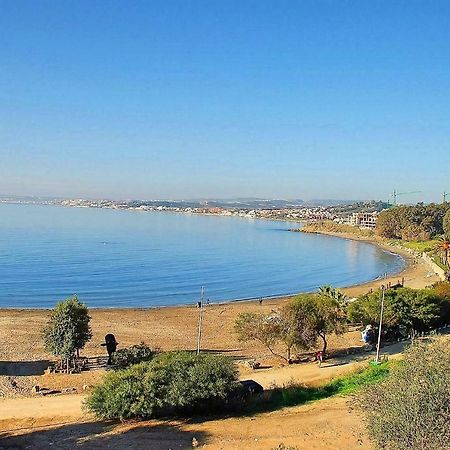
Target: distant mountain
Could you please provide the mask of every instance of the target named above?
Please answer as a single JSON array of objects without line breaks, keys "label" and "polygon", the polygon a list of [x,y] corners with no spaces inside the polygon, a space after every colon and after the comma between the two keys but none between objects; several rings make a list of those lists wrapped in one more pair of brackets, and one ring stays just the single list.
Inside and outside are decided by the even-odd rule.
[{"label": "distant mountain", "polygon": [[331,206],[344,205],[348,205],[361,202],[360,200],[350,200],[328,199],[312,199],[305,202],[308,206]]},{"label": "distant mountain", "polygon": [[[355,204],[360,202],[353,200],[319,199],[306,200],[298,199],[268,199],[248,197],[224,199],[187,199],[133,200],[91,199],[86,198],[85,201],[112,202],[132,206],[138,206],[142,205],[185,208],[214,207],[242,209],[282,209],[308,207],[331,207]],[[0,196],[0,200],[7,201],[15,201],[29,203],[59,203],[65,199],[53,197],[13,196]]]}]

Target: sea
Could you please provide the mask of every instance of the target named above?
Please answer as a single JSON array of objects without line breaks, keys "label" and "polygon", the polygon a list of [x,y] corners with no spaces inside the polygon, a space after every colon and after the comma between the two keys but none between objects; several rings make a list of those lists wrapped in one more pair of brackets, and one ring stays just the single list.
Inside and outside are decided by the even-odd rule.
[{"label": "sea", "polygon": [[326,284],[343,287],[368,281],[401,271],[406,263],[400,256],[387,252],[372,244],[323,235],[290,232],[289,229],[302,226],[296,223],[245,218],[164,212],[65,207],[50,205],[0,204],[0,308],[51,308],[60,300],[76,295],[90,307],[152,307],[193,304],[199,300],[202,286],[205,299],[213,303],[313,291]]}]

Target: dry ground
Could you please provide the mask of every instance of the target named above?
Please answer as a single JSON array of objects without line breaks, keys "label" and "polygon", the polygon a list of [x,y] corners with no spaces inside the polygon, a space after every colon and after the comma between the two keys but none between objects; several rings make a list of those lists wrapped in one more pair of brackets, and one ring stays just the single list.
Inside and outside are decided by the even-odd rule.
[{"label": "dry ground", "polygon": [[282,443],[286,445],[294,445],[299,449],[333,449],[337,450],[370,449],[371,445],[367,439],[358,413],[350,407],[346,398],[336,397],[304,406],[288,408],[274,412],[261,414],[251,417],[229,418],[216,420],[178,421],[165,421],[155,420],[130,424],[112,424],[86,421],[85,417],[73,417],[66,423],[38,427],[42,420],[37,417],[34,427],[0,434],[0,448],[9,449],[71,449],[75,448],[96,449],[185,449],[192,448],[192,439],[196,438],[203,449],[271,449]]}]

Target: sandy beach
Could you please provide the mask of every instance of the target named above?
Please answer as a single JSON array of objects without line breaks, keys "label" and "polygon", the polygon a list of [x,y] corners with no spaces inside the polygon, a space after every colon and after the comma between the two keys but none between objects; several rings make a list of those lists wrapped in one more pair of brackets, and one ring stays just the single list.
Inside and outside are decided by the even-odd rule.
[{"label": "sandy beach", "polygon": [[[93,337],[81,354],[88,356],[104,355],[104,348],[100,346],[106,333],[114,333],[121,348],[141,342],[163,350],[186,349],[196,349],[198,309],[194,306],[181,306],[144,309],[90,309]],[[264,347],[255,342],[247,343],[239,342],[234,331],[234,322],[238,314],[244,312],[255,312],[268,313],[282,306],[290,298],[264,299],[261,305],[258,301],[243,301],[208,305],[205,312],[202,345],[205,350],[225,353],[238,359],[244,359],[249,357],[270,360],[270,356]],[[49,316],[49,310],[3,309],[0,313],[0,361],[28,361],[45,360],[50,357],[44,350],[42,342],[42,331]],[[395,283],[403,278],[406,286],[417,288],[424,287],[438,280],[437,276],[430,276],[430,269],[422,259],[411,256],[407,251],[374,242],[387,250],[400,254],[406,261],[406,268],[400,273],[385,280],[377,280],[367,283],[342,289],[347,295],[354,297],[375,289],[385,282]],[[359,344],[359,333],[355,332],[331,338],[330,347],[336,349]]]},{"label": "sandy beach", "polygon": [[[149,421],[134,425],[116,425],[112,428],[96,421],[82,410],[82,403],[86,394],[83,388],[97,384],[105,374],[103,370],[91,371],[73,375],[44,373],[43,368],[50,357],[42,346],[42,330],[50,314],[49,310],[3,309],[0,313],[0,386],[0,408],[0,427],[8,444],[38,448],[47,448],[48,442],[58,443],[62,440],[89,448],[110,448],[110,444],[119,445],[126,444],[131,448],[164,448],[169,444],[181,448],[188,448],[193,437],[204,443],[206,448],[216,449],[229,448],[272,448],[281,443],[307,446],[311,448],[371,448],[358,414],[350,408],[344,398],[332,398],[311,404],[258,415],[253,418],[235,418],[202,421],[195,423],[176,421]],[[257,301],[243,301],[208,305],[205,310],[202,349],[232,356],[238,363],[241,377],[255,379],[266,388],[295,381],[310,384],[316,384],[352,370],[365,361],[368,355],[354,355],[330,362],[320,371],[314,363],[286,366],[257,342],[243,343],[238,341],[233,328],[237,314],[244,312],[268,313],[282,306],[289,298],[263,299],[262,305]],[[121,348],[143,341],[152,347],[167,350],[196,348],[198,311],[195,305],[146,309],[90,309],[93,337],[81,354],[88,356],[104,355],[102,344],[105,333],[114,332]],[[438,281],[424,261],[416,258],[401,249],[384,246],[385,250],[401,254],[407,264],[402,272],[392,277],[342,289],[350,297],[358,296],[378,287],[385,282],[395,283],[403,278],[406,286],[421,288]],[[329,346],[330,351],[360,346],[360,332],[354,328],[343,335],[330,337]],[[58,390],[70,389],[73,394],[30,398],[32,385]],[[254,372],[244,363],[247,358],[256,358],[264,368]],[[393,348],[390,354],[398,354],[401,348]],[[19,367],[22,376],[13,375]],[[280,429],[281,420],[285,425]]]}]

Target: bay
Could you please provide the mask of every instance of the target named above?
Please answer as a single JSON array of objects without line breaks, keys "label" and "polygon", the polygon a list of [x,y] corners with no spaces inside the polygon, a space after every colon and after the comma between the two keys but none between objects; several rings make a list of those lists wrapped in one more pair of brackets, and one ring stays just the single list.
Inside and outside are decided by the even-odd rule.
[{"label": "bay", "polygon": [[325,284],[341,287],[368,281],[381,276],[384,272],[397,273],[405,266],[404,260],[369,243],[313,234],[292,233],[287,230],[299,224],[233,217],[180,214],[168,212],[142,212],[138,211],[64,207],[47,205],[28,205],[0,204],[0,307],[17,308],[52,308],[57,301],[75,294],[91,307],[147,307],[192,304],[197,301],[201,286],[205,286],[205,296],[212,302],[312,291]]}]

